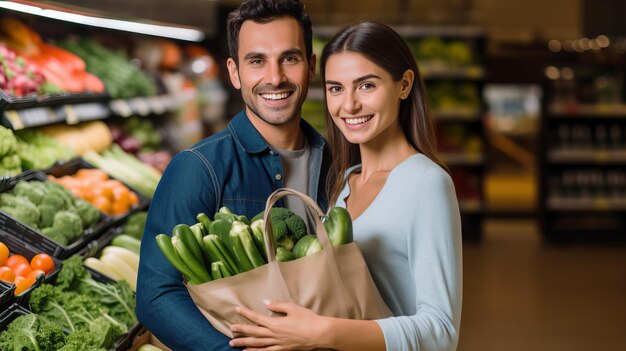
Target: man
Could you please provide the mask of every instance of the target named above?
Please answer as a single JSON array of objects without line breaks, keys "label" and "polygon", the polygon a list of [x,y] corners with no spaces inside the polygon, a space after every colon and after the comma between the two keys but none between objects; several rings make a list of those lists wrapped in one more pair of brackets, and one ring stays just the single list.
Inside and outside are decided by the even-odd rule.
[{"label": "man", "polygon": [[[323,139],[311,126],[301,119],[300,110],[308,90],[308,85],[314,74],[315,57],[312,53],[312,38],[310,18],[299,0],[250,0],[242,3],[239,9],[230,14],[228,22],[228,38],[230,54],[227,64],[232,84],[242,92],[246,108],[231,120],[227,128],[176,155],[164,173],[151,204],[142,242],[137,292],[137,313],[139,320],[163,342],[175,350],[230,350],[227,337],[216,331],[198,310],[182,282],[182,276],[166,259],[156,245],[155,236],[161,233],[169,234],[174,226],[180,223],[193,224],[198,213],[214,214],[220,207],[226,206],[236,213],[251,217],[264,210],[265,202],[270,193],[283,186],[300,190],[317,200],[324,211],[326,206],[325,179],[330,159]],[[286,201],[277,206],[287,206],[303,216],[303,204]]]}]

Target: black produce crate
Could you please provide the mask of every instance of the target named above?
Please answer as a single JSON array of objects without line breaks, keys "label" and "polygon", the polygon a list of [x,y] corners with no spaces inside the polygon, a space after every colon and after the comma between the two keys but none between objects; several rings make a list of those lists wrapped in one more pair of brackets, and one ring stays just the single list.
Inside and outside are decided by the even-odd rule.
[{"label": "black produce crate", "polygon": [[104,247],[108,246],[114,237],[122,233],[122,226],[118,226],[107,229],[108,230],[97,238],[88,243],[83,249],[78,252],[78,254],[85,258],[92,257],[97,257],[101,252]]},{"label": "black produce crate", "polygon": [[14,284],[10,284],[4,281],[0,280],[0,311],[3,311],[5,307],[9,305],[12,301],[13,300],[14,292],[16,286]]},{"label": "black produce crate", "polygon": [[23,307],[17,304],[11,304],[7,309],[0,313],[0,333],[6,330],[9,324],[18,317],[32,313]]},{"label": "black produce crate", "polygon": [[[56,164],[55,166],[45,171],[45,173],[58,178],[68,175],[74,175],[79,169],[92,169],[96,168],[80,157],[66,162]],[[109,178],[122,182],[128,189],[136,194],[139,200],[137,206],[131,208],[129,211],[122,215],[118,216],[113,216],[114,224],[122,222],[131,214],[138,211],[147,209],[150,203],[150,199],[143,195],[131,186],[109,175]]]},{"label": "black produce crate", "polygon": [[[58,243],[47,237],[38,231],[14,219],[0,210],[0,241],[4,242],[8,245],[18,246],[20,242],[26,243],[43,252],[60,259],[64,259],[76,253],[91,241],[104,232],[114,222],[112,218],[102,215],[100,221],[93,227],[85,229],[83,236],[67,246]],[[44,181],[48,179],[43,172],[36,171],[25,175],[21,177],[12,178],[9,190],[20,180],[30,181],[33,180]]]},{"label": "black produce crate", "polygon": [[[43,277],[37,280],[31,287],[27,289],[23,292],[15,297],[16,303],[21,303],[31,291],[45,282],[50,282],[55,280],[57,275],[61,268],[62,262],[54,257],[52,257],[55,264],[55,268],[50,272]],[[24,256],[30,262],[33,257],[37,254],[41,253],[41,251],[34,247],[25,243],[21,242],[13,242],[7,245],[11,253],[15,255],[16,254]]]}]

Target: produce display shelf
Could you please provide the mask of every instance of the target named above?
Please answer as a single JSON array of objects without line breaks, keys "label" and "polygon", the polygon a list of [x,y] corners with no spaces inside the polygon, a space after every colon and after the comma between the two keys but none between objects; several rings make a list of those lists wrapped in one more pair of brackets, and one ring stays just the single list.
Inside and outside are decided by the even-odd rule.
[{"label": "produce display shelf", "polygon": [[30,104],[5,105],[2,114],[2,124],[7,127],[16,130],[65,122],[70,125],[88,121],[105,119],[114,116],[128,117],[137,115],[142,116],[159,115],[176,110],[179,106],[176,99],[169,95],[164,95],[110,100],[105,94],[94,101],[95,97],[86,98],[82,100],[75,98],[64,98],[60,97],[44,103],[35,102]]},{"label": "produce display shelf", "polygon": [[626,104],[618,103],[594,104],[570,103],[555,102],[549,105],[548,110],[552,117],[557,118],[566,118],[587,117],[591,116],[596,117],[608,117],[620,119],[626,118]]},{"label": "produce display shelf", "polygon": [[436,121],[482,121],[482,111],[469,108],[450,108],[452,109],[439,110],[435,110],[431,113]]},{"label": "produce display shelf", "polygon": [[474,66],[458,67],[447,65],[431,64],[427,62],[423,62],[418,64],[420,70],[424,79],[428,80],[483,80],[486,76],[485,69],[481,66]]},{"label": "produce display shelf", "polygon": [[551,197],[547,199],[547,205],[549,210],[562,211],[626,211],[626,198],[593,197],[588,197],[584,198],[578,197]]},{"label": "produce display shelf", "polygon": [[43,95],[32,95],[16,97],[8,94],[2,90],[0,90],[0,110],[19,110],[28,108],[39,107],[55,106],[67,104],[75,104],[106,101],[110,99],[108,94],[104,93],[55,93]]},{"label": "produce display shelf", "polygon": [[603,164],[621,164],[626,163],[626,149],[622,150],[604,150],[582,149],[577,150],[552,150],[548,152],[548,160],[554,163],[580,163]]},{"label": "produce display shelf", "polygon": [[[85,229],[83,235],[75,241],[68,245],[62,245],[47,237],[37,230],[16,220],[10,216],[0,211],[0,241],[4,242],[9,246],[15,245],[18,246],[22,242],[32,246],[38,250],[59,259],[64,259],[74,254],[84,247],[89,242],[99,235],[115,221],[112,218],[101,214],[101,218],[95,226]],[[45,181],[48,177],[42,172],[37,171],[28,173],[19,177],[12,178],[10,189],[20,180],[30,180]]]}]

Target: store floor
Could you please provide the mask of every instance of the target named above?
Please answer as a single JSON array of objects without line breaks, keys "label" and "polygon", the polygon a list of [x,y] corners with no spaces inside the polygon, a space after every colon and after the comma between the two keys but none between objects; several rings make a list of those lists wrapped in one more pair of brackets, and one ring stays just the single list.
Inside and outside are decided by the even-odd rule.
[{"label": "store floor", "polygon": [[494,220],[485,222],[485,232],[481,243],[464,244],[464,299],[459,351],[486,351],[547,350],[551,351],[602,350],[626,350],[626,245],[572,243],[567,245],[555,246],[543,244],[537,231],[536,223],[532,220]]}]

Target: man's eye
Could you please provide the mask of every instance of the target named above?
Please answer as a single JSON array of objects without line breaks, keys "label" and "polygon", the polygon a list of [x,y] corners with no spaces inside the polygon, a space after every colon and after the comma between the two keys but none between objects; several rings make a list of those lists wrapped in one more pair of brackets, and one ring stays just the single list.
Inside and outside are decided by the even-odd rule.
[{"label": "man's eye", "polygon": [[288,63],[295,63],[299,61],[297,57],[293,56],[289,56],[284,58],[284,61]]},{"label": "man's eye", "polygon": [[248,62],[253,65],[258,65],[262,63],[262,60],[260,59],[252,59]]}]

